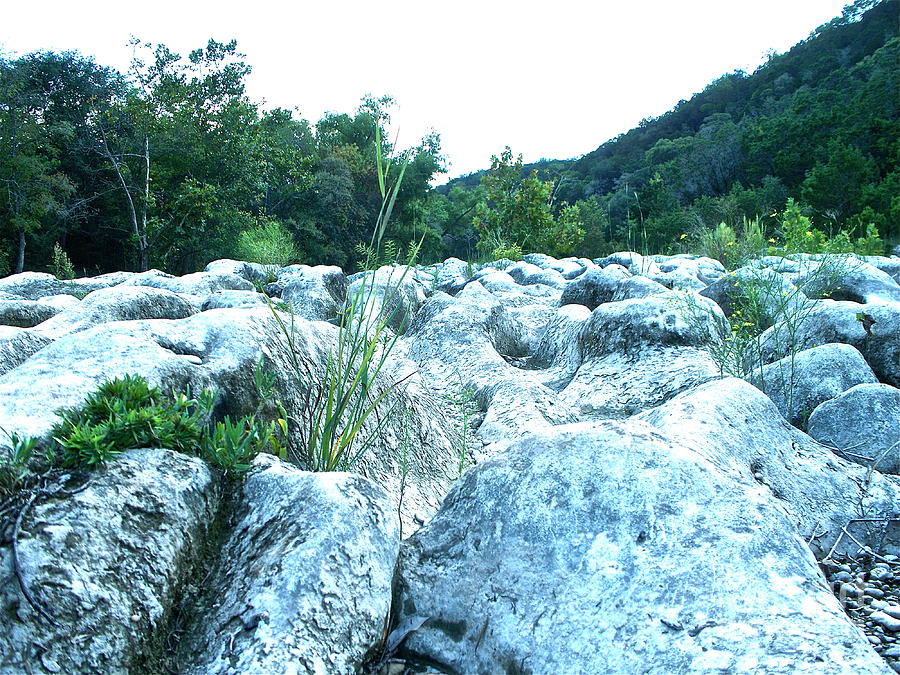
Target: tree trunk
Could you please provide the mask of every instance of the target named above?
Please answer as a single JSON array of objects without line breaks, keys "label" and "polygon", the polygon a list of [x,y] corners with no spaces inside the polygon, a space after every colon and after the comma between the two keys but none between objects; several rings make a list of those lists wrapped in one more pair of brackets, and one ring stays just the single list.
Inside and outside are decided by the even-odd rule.
[{"label": "tree trunk", "polygon": [[148,207],[149,201],[150,164],[149,141],[149,137],[145,135],[144,152],[145,167],[144,184],[144,197],[141,218],[141,233],[139,239],[140,251],[141,271],[147,271],[149,268],[149,244],[147,230]]},{"label": "tree trunk", "polygon": [[24,257],[26,240],[25,239],[25,231],[22,227],[19,231],[18,249],[15,273],[17,274],[23,272],[24,268]]}]

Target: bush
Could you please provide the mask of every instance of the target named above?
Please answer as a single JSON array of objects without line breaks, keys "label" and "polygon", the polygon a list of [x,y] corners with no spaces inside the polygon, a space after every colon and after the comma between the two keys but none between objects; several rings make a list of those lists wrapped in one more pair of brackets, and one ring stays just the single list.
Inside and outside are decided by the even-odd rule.
[{"label": "bush", "polygon": [[70,280],[75,278],[75,272],[73,264],[66,253],[58,243],[54,244],[50,268],[50,273],[57,277],[57,279],[64,280]]},{"label": "bush", "polygon": [[290,264],[298,259],[299,254],[291,233],[280,223],[276,221],[266,221],[266,223],[240,233],[237,245],[237,257],[244,261],[280,267]]}]

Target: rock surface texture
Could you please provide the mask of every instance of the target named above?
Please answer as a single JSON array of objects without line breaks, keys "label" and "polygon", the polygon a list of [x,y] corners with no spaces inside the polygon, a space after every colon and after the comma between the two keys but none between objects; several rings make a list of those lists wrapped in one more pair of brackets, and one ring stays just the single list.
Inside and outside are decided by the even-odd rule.
[{"label": "rock surface texture", "polygon": [[[232,260],[213,261],[203,272],[177,277],[155,270],[65,281],[33,271],[0,280],[0,673],[373,675],[750,674],[875,675],[900,669],[900,257],[766,256],[730,273],[715,260],[694,256],[644,256],[628,251],[593,260],[537,255],[479,265],[455,259],[421,268],[393,266],[347,276],[338,267],[298,265],[279,268]],[[212,390],[211,424],[255,413],[286,428],[282,453],[258,455],[243,472],[158,448],[131,449],[91,471],[48,467],[39,450],[51,446],[60,409],[78,407],[105,379],[137,374],[167,392]],[[381,367],[352,371],[363,406],[383,401],[359,427],[352,473],[310,473],[308,421],[325,419],[318,402],[329,395],[348,317],[368,317],[358,333]],[[28,436],[38,443],[30,463],[15,462]]]}]

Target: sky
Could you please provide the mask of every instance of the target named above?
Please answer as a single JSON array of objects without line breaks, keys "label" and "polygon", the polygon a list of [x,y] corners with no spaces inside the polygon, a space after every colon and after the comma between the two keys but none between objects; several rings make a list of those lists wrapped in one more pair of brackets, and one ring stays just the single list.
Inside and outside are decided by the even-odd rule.
[{"label": "sky", "polygon": [[617,0],[516,0],[457,0],[439,3],[426,0],[318,0],[233,2],[229,0],[157,0],[151,3],[116,0],[49,0],[22,2],[5,1],[0,24],[0,54],[11,56],[38,50],[77,50],[103,64],[126,71],[131,58],[130,37],[164,45],[181,54],[206,45],[209,37],[225,43],[234,38],[253,70],[247,81],[248,96],[268,107],[297,108],[301,116],[315,123],[325,111],[353,113],[364,95],[391,95],[398,103],[391,116],[400,146],[414,146],[431,128],[440,134],[451,177],[483,169],[507,144],[527,161],[577,157],[637,125],[642,118],[659,116],[721,75],[739,69],[752,72],[772,49],[781,53],[841,12],[846,0]]}]

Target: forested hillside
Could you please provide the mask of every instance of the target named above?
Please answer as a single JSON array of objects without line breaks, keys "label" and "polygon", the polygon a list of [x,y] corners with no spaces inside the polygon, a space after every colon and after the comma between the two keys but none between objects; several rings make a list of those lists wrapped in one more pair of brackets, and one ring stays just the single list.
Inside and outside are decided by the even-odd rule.
[{"label": "forested hillside", "polygon": [[[642,120],[638,126],[577,160],[546,162],[520,167],[523,174],[554,182],[553,207],[558,212],[565,203],[577,205],[586,237],[576,251],[589,256],[640,245],[655,253],[697,245],[701,235],[723,222],[739,233],[746,219],[759,218],[768,235],[779,235],[781,218],[775,216],[792,196],[806,217],[830,236],[844,229],[850,238],[866,236],[868,225],[874,223],[883,239],[895,243],[900,236],[900,114],[900,41],[898,35],[900,4],[897,0],[860,0],[785,54],[774,55],[753,74],[737,72],[724,75],[689,100],[684,100],[659,118]],[[480,173],[450,182],[444,189],[450,209],[461,213],[483,198]]]}]

